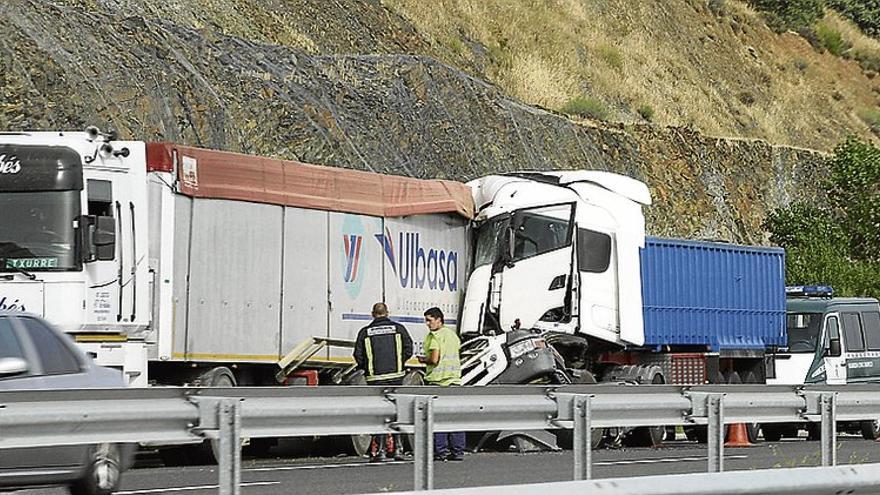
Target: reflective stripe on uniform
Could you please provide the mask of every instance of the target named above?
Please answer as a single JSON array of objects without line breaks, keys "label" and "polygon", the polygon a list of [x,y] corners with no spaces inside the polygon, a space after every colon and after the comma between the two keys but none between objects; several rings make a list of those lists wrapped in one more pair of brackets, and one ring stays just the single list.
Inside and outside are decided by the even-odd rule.
[{"label": "reflective stripe on uniform", "polygon": [[402,354],[403,353],[402,348],[402,338],[400,332],[395,335],[396,352],[397,364],[397,373],[401,373],[403,368],[402,367],[403,363]]},{"label": "reflective stripe on uniform", "polygon": [[371,337],[365,337],[366,358],[368,367],[367,374],[368,376],[372,376],[374,373],[374,365],[373,363],[374,359],[371,342]]},{"label": "reflective stripe on uniform", "polygon": [[405,375],[405,371],[399,371],[397,372],[393,372],[380,375],[370,376],[366,376],[366,382],[385,380],[401,378]]}]

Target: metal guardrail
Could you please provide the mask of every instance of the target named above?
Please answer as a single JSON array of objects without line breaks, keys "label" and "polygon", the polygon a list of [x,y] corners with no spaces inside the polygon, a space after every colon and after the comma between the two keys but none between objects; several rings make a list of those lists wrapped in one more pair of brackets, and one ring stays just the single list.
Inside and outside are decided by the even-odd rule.
[{"label": "metal guardrail", "polygon": [[[594,480],[515,485],[516,495],[567,495],[575,493],[584,493],[592,495],[667,495],[697,494],[704,495],[742,495],[747,494],[762,495],[771,493],[777,495],[877,494],[880,490],[880,464],[863,464],[847,466],[771,469],[718,473],[644,476],[628,478],[610,478]],[[438,495],[494,495],[509,487],[490,486],[439,490],[432,492]],[[395,492],[391,495],[407,495],[417,492]]]},{"label": "metal guardrail", "polygon": [[401,432],[415,434],[414,467],[415,489],[422,490],[433,488],[433,431],[530,430],[552,428],[574,428],[574,480],[591,479],[590,428],[666,425],[709,425],[708,472],[723,472],[723,424],[747,422],[821,422],[822,466],[836,466],[836,420],[868,420],[880,418],[880,386],[864,385],[809,387],[751,385],[683,386],[601,384],[558,386],[411,387],[164,388],[100,390],[0,391],[0,449],[32,446],[108,442],[180,443],[220,439],[220,494],[238,494],[240,482],[240,438],[247,438]]}]

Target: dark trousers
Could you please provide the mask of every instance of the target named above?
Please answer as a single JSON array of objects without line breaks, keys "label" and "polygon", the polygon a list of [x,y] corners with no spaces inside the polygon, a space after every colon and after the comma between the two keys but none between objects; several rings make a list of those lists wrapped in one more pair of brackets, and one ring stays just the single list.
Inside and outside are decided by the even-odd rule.
[{"label": "dark trousers", "polygon": [[455,432],[445,433],[434,433],[434,455],[444,457],[450,454],[458,456],[463,454],[465,447],[465,432]]}]

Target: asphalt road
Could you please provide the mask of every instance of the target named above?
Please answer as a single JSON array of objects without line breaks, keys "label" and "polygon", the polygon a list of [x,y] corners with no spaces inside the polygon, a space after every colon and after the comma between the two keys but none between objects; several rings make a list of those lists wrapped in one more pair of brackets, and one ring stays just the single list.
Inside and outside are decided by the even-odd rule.
[{"label": "asphalt road", "polygon": [[[362,459],[351,457],[296,457],[279,447],[274,458],[244,459],[242,471],[242,493],[252,495],[307,493],[311,495],[368,493],[411,490],[413,486],[413,467],[411,462],[398,462],[371,464]],[[434,488],[444,488],[531,483],[571,480],[573,466],[572,452],[518,454],[513,452],[483,452],[468,455],[464,462],[444,462],[434,464]],[[604,478],[705,472],[707,465],[706,446],[684,441],[672,441],[659,448],[625,448],[594,451],[594,478]],[[216,493],[217,470],[214,466],[174,468],[159,467],[159,460],[148,455],[140,457],[135,469],[125,473],[121,495]],[[820,465],[820,444],[802,439],[793,439],[780,442],[762,442],[754,447],[725,449],[725,471],[812,466]],[[855,436],[839,436],[838,464],[880,463],[880,442],[867,441]],[[66,492],[60,489],[20,490],[17,495],[58,495]]]}]

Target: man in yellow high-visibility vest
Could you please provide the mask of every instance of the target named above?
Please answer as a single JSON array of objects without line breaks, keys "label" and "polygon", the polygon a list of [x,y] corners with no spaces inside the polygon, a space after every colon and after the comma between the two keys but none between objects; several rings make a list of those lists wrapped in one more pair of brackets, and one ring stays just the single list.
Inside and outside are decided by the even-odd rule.
[{"label": "man in yellow high-visibility vest", "polygon": [[[444,315],[438,307],[433,307],[424,312],[426,325],[430,331],[424,342],[425,356],[418,359],[426,365],[425,383],[429,385],[450,386],[457,386],[461,384],[461,364],[459,355],[460,339],[454,331],[445,325]],[[445,433],[435,433],[434,442],[434,460],[444,460],[460,461],[464,460],[465,436],[464,432]]]}]

